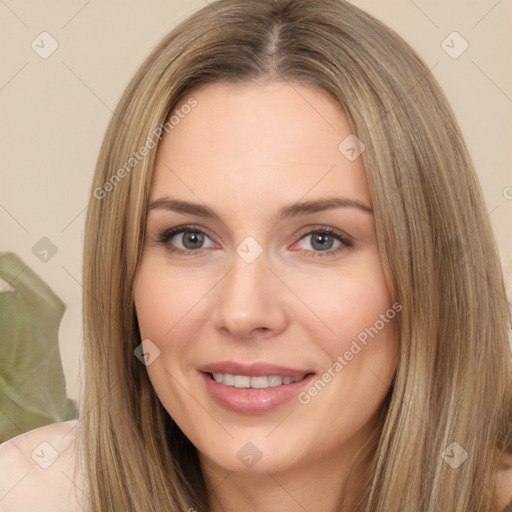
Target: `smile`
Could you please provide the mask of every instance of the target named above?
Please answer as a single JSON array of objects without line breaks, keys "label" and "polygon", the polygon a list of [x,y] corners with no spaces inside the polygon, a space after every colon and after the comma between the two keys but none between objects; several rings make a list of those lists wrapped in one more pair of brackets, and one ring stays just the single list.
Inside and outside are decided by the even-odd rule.
[{"label": "smile", "polygon": [[302,391],[315,379],[315,373],[307,373],[293,376],[273,375],[245,375],[213,372],[209,371],[199,371],[198,374],[201,378],[207,394],[214,402],[226,410],[243,415],[261,415],[267,413],[289,402],[296,403],[296,397]]},{"label": "smile", "polygon": [[270,387],[274,387],[291,384],[301,380],[307,375],[298,376],[294,377],[274,375],[264,376],[257,376],[237,375],[218,373],[210,373],[210,378],[225,386],[239,388],[265,389]]}]

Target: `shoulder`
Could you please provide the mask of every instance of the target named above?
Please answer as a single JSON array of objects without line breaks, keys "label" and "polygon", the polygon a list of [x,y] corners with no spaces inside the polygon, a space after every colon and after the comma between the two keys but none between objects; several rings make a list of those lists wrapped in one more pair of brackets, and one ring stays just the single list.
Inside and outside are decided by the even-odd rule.
[{"label": "shoulder", "polygon": [[497,473],[496,479],[497,489],[500,507],[499,512],[512,510],[512,453],[507,453],[501,456],[501,465]]},{"label": "shoulder", "polygon": [[36,512],[54,512],[61,511],[72,512],[84,510],[79,505],[84,498],[82,477],[76,473],[75,465],[76,437],[78,423],[76,419],[40,427],[20,435],[0,444],[0,511],[5,512],[22,512],[30,510]]}]

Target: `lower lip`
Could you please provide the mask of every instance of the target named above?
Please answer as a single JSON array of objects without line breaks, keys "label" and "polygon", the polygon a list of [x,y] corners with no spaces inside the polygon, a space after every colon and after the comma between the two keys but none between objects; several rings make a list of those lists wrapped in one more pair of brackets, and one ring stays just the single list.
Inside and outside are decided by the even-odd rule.
[{"label": "lower lip", "polygon": [[314,374],[311,374],[299,381],[293,383],[261,389],[245,388],[239,388],[223,385],[210,378],[210,374],[204,372],[200,372],[203,379],[210,394],[217,403],[228,410],[242,414],[249,415],[256,415],[263,414],[270,411],[287,402],[298,395],[301,389],[305,387],[314,378]]}]

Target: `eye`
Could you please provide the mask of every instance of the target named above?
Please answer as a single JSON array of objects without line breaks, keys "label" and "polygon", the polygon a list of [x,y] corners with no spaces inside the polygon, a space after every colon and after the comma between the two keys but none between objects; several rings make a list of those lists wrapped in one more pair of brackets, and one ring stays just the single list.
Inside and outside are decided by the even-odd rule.
[{"label": "eye", "polygon": [[[197,255],[201,253],[206,249],[202,246],[206,238],[210,239],[202,230],[193,226],[182,226],[167,230],[158,235],[157,242],[161,243],[166,245],[169,251],[178,254],[193,255],[191,254]],[[176,247],[175,244],[181,242],[183,247]]]},{"label": "eye", "polygon": [[[177,254],[199,256],[208,248],[203,246],[206,239],[211,240],[202,229],[189,225],[172,228],[164,231],[157,236],[156,241],[165,245],[170,252]],[[353,246],[353,242],[348,236],[338,232],[332,228],[323,226],[317,229],[307,232],[301,236],[300,241],[307,239],[307,237],[311,237],[310,244],[313,250],[304,249],[308,257],[326,256],[341,252]],[[176,245],[181,242],[182,248]],[[215,247],[213,243],[207,247]]]},{"label": "eye", "polygon": [[[323,226],[321,228],[308,232],[301,237],[301,241],[310,237],[310,244],[313,250],[306,250],[307,256],[313,257],[331,255],[345,250],[353,246],[353,243],[348,236],[344,235],[329,227]],[[338,242],[336,248],[331,248]]]}]

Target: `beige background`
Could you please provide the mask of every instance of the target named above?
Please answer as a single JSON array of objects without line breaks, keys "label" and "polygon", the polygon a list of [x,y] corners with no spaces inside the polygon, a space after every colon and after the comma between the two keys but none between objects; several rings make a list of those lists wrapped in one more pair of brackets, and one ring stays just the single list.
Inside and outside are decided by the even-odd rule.
[{"label": "beige background", "polygon": [[[49,284],[67,305],[60,332],[60,344],[69,396],[77,400],[79,392],[79,361],[81,338],[81,268],[84,218],[91,178],[102,138],[113,109],[129,79],[147,54],[174,25],[205,4],[203,0],[127,1],[76,0],[70,1],[0,0],[0,47],[2,52],[0,74],[0,158],[2,173],[0,193],[0,251],[14,251]],[[508,296],[512,296],[512,239],[510,232],[512,213],[511,131],[512,125],[512,73],[510,68],[512,5],[510,0],[433,1],[421,0],[353,0],[355,4],[377,17],[394,29],[420,53],[445,91],[455,111],[477,168],[500,249],[506,277]],[[58,49],[46,59],[41,58],[30,46],[44,30],[58,42]],[[455,30],[470,44],[466,51],[454,60],[440,45]],[[32,246],[43,237],[47,237],[59,248],[54,257],[44,264],[32,254]],[[457,50],[462,41],[448,42]]]}]

